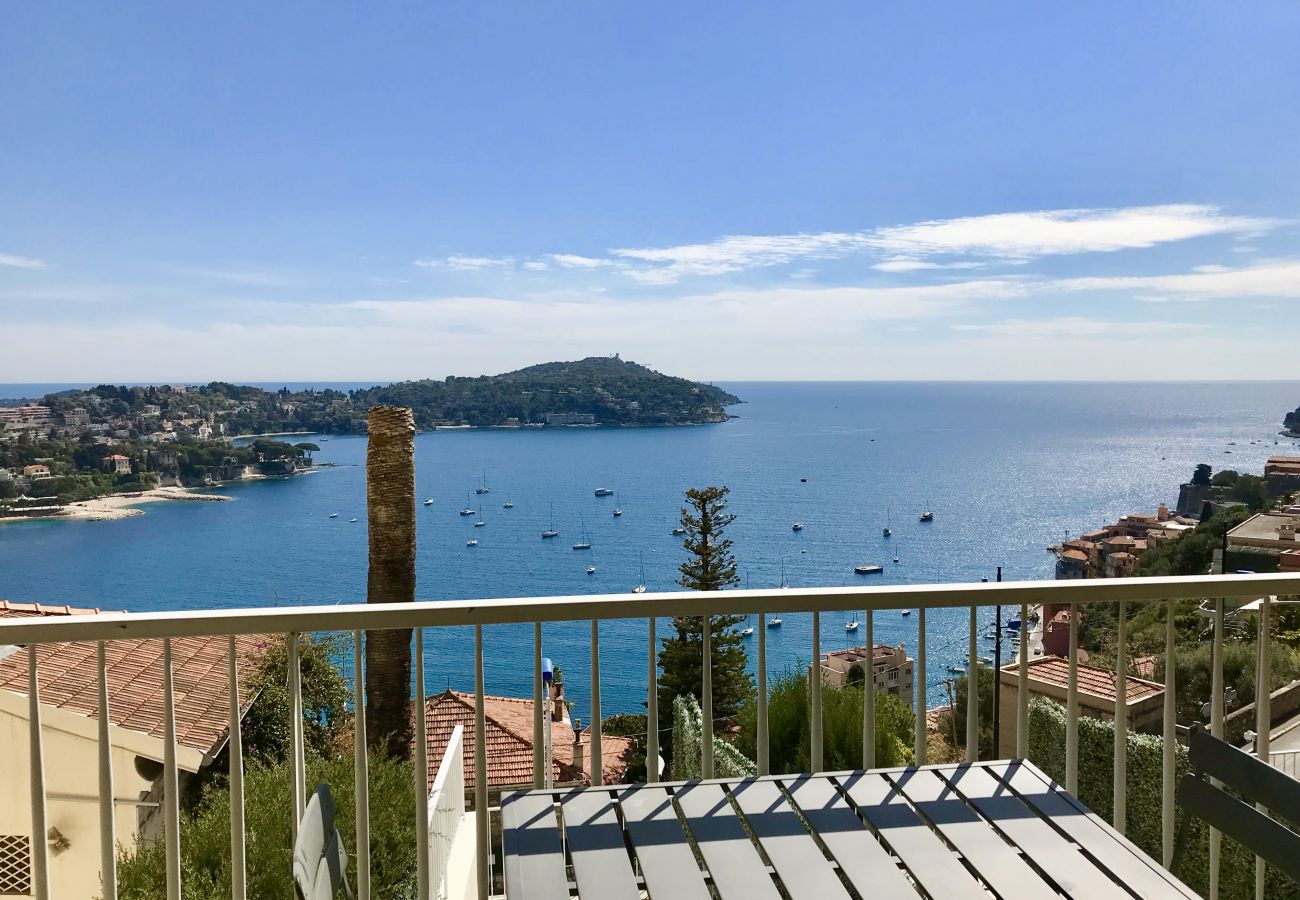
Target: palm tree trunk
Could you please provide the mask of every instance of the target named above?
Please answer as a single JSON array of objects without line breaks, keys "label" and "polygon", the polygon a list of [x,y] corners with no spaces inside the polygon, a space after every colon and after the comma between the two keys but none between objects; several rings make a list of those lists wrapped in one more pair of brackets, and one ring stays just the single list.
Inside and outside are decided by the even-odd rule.
[{"label": "palm tree trunk", "polygon": [[[369,411],[369,434],[366,465],[369,548],[369,564],[367,588],[368,603],[414,602],[415,597],[416,521],[413,436],[415,430],[411,408],[377,407]],[[365,644],[367,709],[367,743],[371,749],[394,758],[410,759],[412,734],[411,703],[411,629],[367,631]]]}]

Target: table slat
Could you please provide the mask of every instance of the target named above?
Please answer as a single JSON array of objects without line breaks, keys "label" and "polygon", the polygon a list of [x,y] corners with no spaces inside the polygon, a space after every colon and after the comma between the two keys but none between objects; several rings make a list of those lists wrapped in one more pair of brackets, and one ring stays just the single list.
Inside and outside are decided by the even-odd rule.
[{"label": "table slat", "polygon": [[1127,886],[1143,898],[1184,897],[1193,899],[1197,896],[1098,817],[1031,765],[1021,761],[1011,760],[990,764],[987,769],[1019,794],[1027,803],[1049,819],[1052,825],[1074,841],[1109,871],[1114,879]]},{"label": "table slat", "polygon": [[765,865],[734,812],[720,785],[700,783],[686,785],[678,790],[675,795],[706,864],[719,895],[726,900],[781,900]]},{"label": "table slat", "polygon": [[1007,787],[980,766],[962,766],[939,770],[939,774],[1024,852],[1028,858],[1041,863],[1048,871],[1051,878],[1067,895],[1078,900],[1129,900],[1131,895],[1107,876],[1092,860],[1084,857],[1074,845],[1043,820]]},{"label": "table slat", "polygon": [[771,781],[743,781],[731,786],[731,792],[746,820],[793,900],[851,900],[833,867],[775,783]]},{"label": "table slat", "polygon": [[841,783],[851,801],[905,865],[915,881],[931,895],[949,900],[987,900],[985,889],[957,860],[952,852],[930,829],[907,804],[902,795],[882,775],[873,773],[854,773],[842,778]]},{"label": "table slat", "polygon": [[501,812],[503,836],[504,870],[507,895],[512,900],[568,900],[569,894],[565,863],[552,795],[517,792],[503,799]]},{"label": "table slat", "polygon": [[561,799],[565,829],[579,894],[583,897],[600,897],[612,900],[640,900],[640,891],[623,838],[623,832],[611,796],[606,792],[593,789],[572,791]]},{"label": "table slat", "polygon": [[932,771],[913,769],[891,776],[892,780],[911,802],[942,834],[993,889],[1003,896],[1014,896],[1020,900],[1055,900],[1059,895],[990,825],[964,803],[958,794]]},{"label": "table slat", "polygon": [[785,783],[797,806],[835,858],[841,869],[861,895],[871,897],[912,898],[921,896],[889,854],[862,822],[829,780],[823,777],[804,777]]},{"label": "table slat", "polygon": [[630,788],[623,793],[619,800],[628,834],[639,862],[648,891],[653,898],[667,897],[676,900],[709,900],[710,895],[694,855],[690,849],[670,796],[664,788],[646,785]]}]

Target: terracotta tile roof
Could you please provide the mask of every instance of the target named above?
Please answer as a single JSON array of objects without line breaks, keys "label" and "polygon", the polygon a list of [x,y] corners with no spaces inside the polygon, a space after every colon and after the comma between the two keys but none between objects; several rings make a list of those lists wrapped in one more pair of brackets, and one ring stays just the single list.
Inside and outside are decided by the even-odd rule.
[{"label": "terracotta tile roof", "polygon": [[[1082,693],[1111,700],[1115,699],[1115,675],[1112,671],[1079,663],[1077,667],[1078,679],[1078,690]],[[1069,663],[1065,658],[1050,656],[1031,661],[1029,665],[1029,678],[1064,688],[1068,686]],[[1126,696],[1128,704],[1162,694],[1164,689],[1161,685],[1130,676],[1126,680]],[[1015,675],[1018,670],[1018,662],[1004,667],[1002,671]]]},{"label": "terracotta tile roof", "polygon": [[[484,696],[488,786],[494,788],[531,784],[533,752],[533,703],[531,699]],[[467,791],[475,786],[474,695],[449,690],[427,698],[424,705],[430,766],[429,783],[431,787],[455,726],[462,725],[464,729],[464,777]],[[552,723],[553,775],[556,784],[587,782],[573,767],[573,727],[568,719]],[[625,757],[632,744],[631,739],[604,735],[602,739],[604,783],[620,783],[623,779],[627,764]],[[584,769],[589,765],[589,736],[585,731],[582,737]]]},{"label": "terracotta tile roof", "polygon": [[[226,739],[228,718],[227,637],[176,638],[172,640],[173,683],[178,744],[211,755]],[[159,738],[163,736],[162,641],[158,639],[113,640],[105,643],[110,722],[115,726]],[[97,644],[91,640],[39,646],[37,669],[42,704],[92,718],[99,717]],[[249,635],[235,638],[241,673],[241,705],[245,710],[253,698],[247,675],[270,636]],[[26,697],[28,685],[27,654],[21,651],[0,659],[0,688]],[[0,609],[0,616],[66,615],[98,612],[76,608],[6,603]]]},{"label": "terracotta tile roof", "polygon": [[77,608],[66,605],[50,605],[38,603],[23,603],[6,600],[0,600],[0,618],[70,615],[92,615],[101,613],[100,608]]},{"label": "terracotta tile roof", "polygon": [[1088,555],[1080,550],[1071,549],[1065,551],[1061,554],[1062,558],[1085,562],[1089,559]]}]

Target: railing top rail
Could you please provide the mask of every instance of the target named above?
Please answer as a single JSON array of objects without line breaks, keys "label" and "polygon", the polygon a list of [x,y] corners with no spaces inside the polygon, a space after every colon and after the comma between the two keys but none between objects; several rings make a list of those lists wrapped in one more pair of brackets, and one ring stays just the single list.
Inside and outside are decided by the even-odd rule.
[{"label": "railing top rail", "polygon": [[[700,592],[675,592],[502,599],[427,601],[386,604],[359,603],[298,607],[129,613],[0,619],[0,645],[54,642],[296,632],[375,630],[398,628],[508,624],[599,619],[624,619],[702,614]],[[1144,578],[744,590],[732,590],[707,594],[708,614],[752,614],[761,611],[801,612],[956,607],[972,605],[1118,602],[1193,597],[1257,598],[1263,595],[1300,594],[1300,574],[1250,574]]]}]

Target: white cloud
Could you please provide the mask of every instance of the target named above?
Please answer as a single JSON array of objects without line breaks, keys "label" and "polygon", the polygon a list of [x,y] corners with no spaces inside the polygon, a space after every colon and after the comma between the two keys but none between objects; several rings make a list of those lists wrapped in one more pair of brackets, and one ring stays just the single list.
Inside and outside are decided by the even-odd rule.
[{"label": "white cloud", "polygon": [[875,264],[871,267],[876,270],[888,272],[908,272],[922,270],[968,269],[982,268],[987,264],[980,262],[958,262],[940,263],[907,258],[895,258]]},{"label": "white cloud", "polygon": [[1109,335],[1150,336],[1161,334],[1191,332],[1201,330],[1205,327],[1195,323],[1153,321],[1118,322],[1086,317],[1060,317],[1048,319],[1010,319],[992,323],[978,324],[957,324],[952,326],[955,331],[1024,338],[1069,337],[1093,337]]},{"label": "white cloud", "polygon": [[445,258],[424,258],[415,260],[413,264],[418,267],[425,268],[434,268],[445,267],[454,271],[477,271],[487,269],[501,269],[512,268],[515,264],[515,260],[510,257],[483,257],[456,255],[452,255]]},{"label": "white cloud", "polygon": [[613,264],[610,260],[604,260],[580,255],[568,254],[553,254],[549,257],[555,264],[564,268],[577,269],[591,269],[607,267]]},{"label": "white cloud", "polygon": [[1242,268],[1201,267],[1188,274],[1148,276],[1093,277],[1055,280],[1049,284],[1059,289],[1073,291],[1120,291],[1147,296],[1158,296],[1197,300],[1244,298],[1300,298],[1300,261],[1280,261]]},{"label": "white cloud", "polygon": [[931,221],[879,229],[869,237],[871,246],[911,258],[945,254],[964,254],[1017,260],[1052,255],[1148,248],[1158,244],[1214,235],[1259,233],[1280,224],[1270,219],[1223,215],[1216,206],[1178,204],[1112,209],[1074,209],[998,214]]},{"label": "white cloud", "polygon": [[13,254],[0,253],[0,266],[16,268],[28,270],[43,270],[47,268],[46,262],[42,260]]}]

